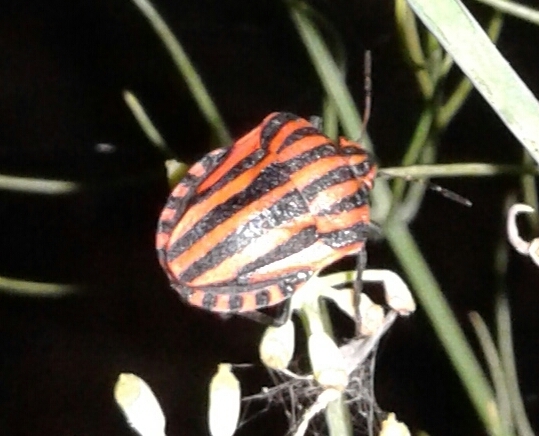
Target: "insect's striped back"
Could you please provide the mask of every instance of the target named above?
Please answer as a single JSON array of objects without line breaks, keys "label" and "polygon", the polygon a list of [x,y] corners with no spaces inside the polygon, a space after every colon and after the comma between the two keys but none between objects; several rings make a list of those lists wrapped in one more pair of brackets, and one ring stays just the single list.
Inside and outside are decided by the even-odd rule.
[{"label": "insect's striped back", "polygon": [[[375,168],[365,151],[357,144],[344,140],[337,146],[305,120],[289,113],[275,113],[270,115],[256,128],[227,149],[220,149],[208,155],[192,167],[187,177],[175,188],[162,214],[158,230],[157,245],[161,264],[180,293],[196,294],[203,299],[212,293],[214,297],[198,304],[211,310],[240,311],[253,310],[261,306],[273,304],[285,298],[319,269],[346,255],[359,251],[363,246],[368,215],[367,195],[372,186]],[[249,299],[249,294],[265,293],[251,304],[236,301],[232,307],[229,295]],[[215,299],[226,294],[228,303],[216,304]],[[207,308],[210,299],[214,306]]]}]

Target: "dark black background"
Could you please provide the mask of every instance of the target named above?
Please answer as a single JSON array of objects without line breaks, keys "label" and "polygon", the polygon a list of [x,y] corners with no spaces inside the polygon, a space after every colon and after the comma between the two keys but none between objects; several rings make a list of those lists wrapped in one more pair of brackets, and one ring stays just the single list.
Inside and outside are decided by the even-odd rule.
[{"label": "dark black background", "polygon": [[[128,0],[73,1],[39,0],[3,5],[0,20],[0,161],[3,174],[75,180],[94,186],[96,182],[114,184],[72,195],[48,196],[0,190],[0,275],[30,280],[78,283],[83,291],[68,297],[42,298],[0,293],[0,434],[5,435],[131,435],[113,401],[112,388],[119,372],[128,371],[142,375],[158,393],[168,417],[168,436],[205,434],[206,386],[218,361],[257,361],[257,341],[263,328],[241,319],[224,322],[182,304],[167,285],[154,256],[153,230],[168,190],[160,156],[148,143],[121,98],[122,89],[134,90],[171,146],[186,162],[193,162],[211,148],[208,129],[163,47],[136,8]],[[236,137],[253,127],[270,111],[287,110],[307,116],[320,111],[321,88],[281,2],[215,1],[174,2],[164,0],[156,4],[187,49]],[[492,310],[494,287],[494,247],[503,233],[502,199],[509,193],[519,193],[515,178],[442,181],[443,185],[471,198],[475,207],[467,209],[430,193],[412,229],[460,319],[466,324],[466,312],[476,309],[489,320]],[[343,35],[349,53],[349,84],[359,104],[363,99],[363,50],[373,50],[374,106],[369,128],[382,165],[397,164],[412,131],[421,103],[411,72],[400,53],[394,28],[391,1],[318,2],[314,3]],[[378,399],[384,409],[394,411],[414,428],[423,428],[433,435],[483,434],[479,423],[421,309],[410,319],[396,323],[379,356]],[[440,160],[446,162],[473,161],[518,162],[521,148],[479,96],[473,94],[441,140]],[[512,254],[508,279],[518,366],[524,398],[537,428],[538,397],[537,270],[528,260]],[[536,94],[538,90],[537,28],[508,18],[499,47]],[[370,265],[399,270],[384,242],[369,245]],[[285,434],[285,422],[274,418],[256,430],[259,435]],[[99,152],[95,145],[103,142],[115,145],[112,153]],[[488,9],[474,8],[480,16],[488,16]],[[246,427],[241,434],[251,434],[255,427]]]}]

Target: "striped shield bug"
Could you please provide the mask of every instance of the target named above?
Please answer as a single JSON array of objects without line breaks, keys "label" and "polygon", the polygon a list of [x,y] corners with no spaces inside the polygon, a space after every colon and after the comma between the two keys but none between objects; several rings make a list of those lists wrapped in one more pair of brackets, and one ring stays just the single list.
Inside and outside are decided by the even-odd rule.
[{"label": "striped shield bug", "polygon": [[376,166],[361,144],[342,138],[336,143],[320,132],[311,122],[289,113],[271,113],[255,128],[229,147],[214,150],[193,165],[171,194],[160,216],[156,238],[158,259],[172,286],[189,304],[220,313],[247,313],[282,302],[312,277],[315,272],[348,255],[363,254],[369,222],[368,198],[376,172]]}]

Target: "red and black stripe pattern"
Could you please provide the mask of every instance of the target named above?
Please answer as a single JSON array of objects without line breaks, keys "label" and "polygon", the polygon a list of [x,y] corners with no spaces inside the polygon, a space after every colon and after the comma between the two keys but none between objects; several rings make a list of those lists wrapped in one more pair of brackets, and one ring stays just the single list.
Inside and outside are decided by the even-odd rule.
[{"label": "red and black stripe pattern", "polygon": [[261,124],[231,146],[213,151],[196,163],[172,192],[162,212],[158,225],[156,243],[159,260],[174,289],[191,304],[216,312],[249,312],[281,302],[307,281],[316,271],[347,255],[358,253],[364,246],[369,218],[368,194],[372,187],[376,167],[364,149],[358,144],[341,138],[338,146],[306,120],[289,113],[272,113]]}]

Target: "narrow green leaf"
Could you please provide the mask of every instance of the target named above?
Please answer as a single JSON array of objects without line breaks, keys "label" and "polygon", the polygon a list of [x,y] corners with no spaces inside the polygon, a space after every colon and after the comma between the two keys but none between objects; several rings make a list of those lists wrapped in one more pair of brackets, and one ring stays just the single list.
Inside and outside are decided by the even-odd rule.
[{"label": "narrow green leaf", "polygon": [[531,92],[503,57],[471,14],[459,0],[407,0],[412,9],[451,55],[462,70],[511,131],[528,150],[536,162],[539,162],[539,104]]},{"label": "narrow green leaf", "polygon": [[230,144],[232,140],[224,122],[215,104],[187,53],[166,23],[149,0],[132,0],[135,5],[139,8],[153,28],[169,52],[176,67],[185,81],[192,95],[204,116],[221,144]]}]

